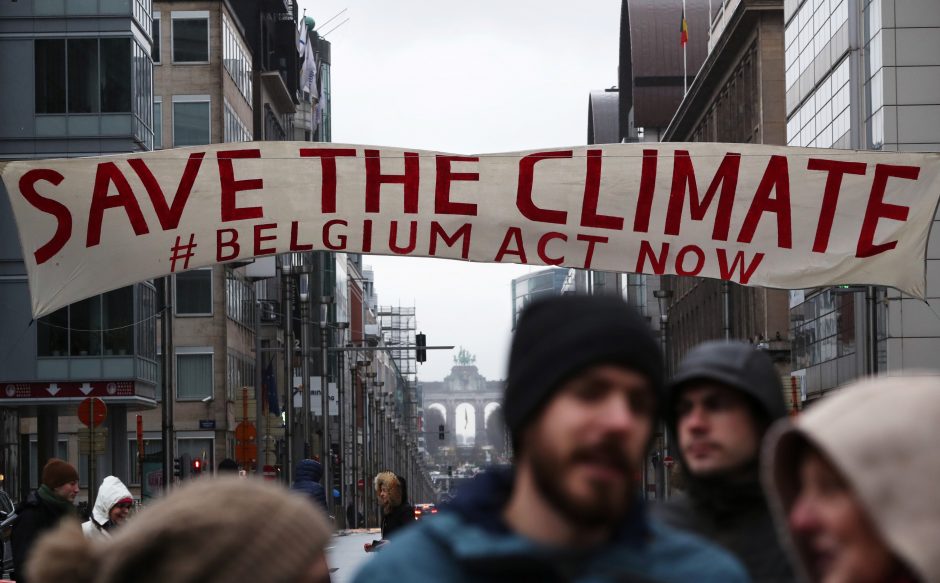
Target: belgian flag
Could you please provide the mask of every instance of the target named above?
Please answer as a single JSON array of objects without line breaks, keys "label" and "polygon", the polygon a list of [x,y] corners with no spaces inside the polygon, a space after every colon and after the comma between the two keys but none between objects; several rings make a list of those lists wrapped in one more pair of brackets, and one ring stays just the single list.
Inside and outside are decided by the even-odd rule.
[{"label": "belgian flag", "polygon": [[688,30],[687,23],[685,15],[685,9],[683,5],[681,22],[680,29],[680,43],[683,47],[687,44],[688,40]]}]

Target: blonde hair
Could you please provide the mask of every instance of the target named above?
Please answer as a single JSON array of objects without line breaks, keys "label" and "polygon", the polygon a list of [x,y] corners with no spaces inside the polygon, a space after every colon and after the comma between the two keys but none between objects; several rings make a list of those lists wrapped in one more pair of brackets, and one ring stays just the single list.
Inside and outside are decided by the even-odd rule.
[{"label": "blonde hair", "polygon": [[382,471],[374,477],[374,490],[379,493],[381,487],[385,487],[389,495],[389,501],[392,506],[399,506],[402,502],[402,491],[401,482],[397,475],[391,471]]}]

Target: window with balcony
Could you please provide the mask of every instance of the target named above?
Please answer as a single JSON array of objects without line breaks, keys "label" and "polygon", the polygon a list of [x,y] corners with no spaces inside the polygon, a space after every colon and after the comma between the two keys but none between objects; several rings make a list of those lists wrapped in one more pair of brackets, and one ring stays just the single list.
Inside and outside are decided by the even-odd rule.
[{"label": "window with balcony", "polygon": [[128,355],[134,353],[134,287],[130,286],[78,302],[42,318],[38,321],[37,340],[37,354],[42,357],[91,356],[107,356]]}]

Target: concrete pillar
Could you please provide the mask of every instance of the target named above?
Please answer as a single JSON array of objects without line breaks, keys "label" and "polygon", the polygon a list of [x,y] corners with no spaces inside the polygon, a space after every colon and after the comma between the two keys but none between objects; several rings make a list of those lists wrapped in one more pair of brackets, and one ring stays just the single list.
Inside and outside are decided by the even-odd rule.
[{"label": "concrete pillar", "polygon": [[487,445],[487,438],[485,428],[485,402],[478,401],[474,402],[475,422],[475,436],[474,447],[481,447]]},{"label": "concrete pillar", "polygon": [[0,471],[3,475],[2,488],[14,498],[20,490],[21,477],[19,447],[20,438],[19,433],[19,417],[17,409],[11,408],[7,409],[0,409]]},{"label": "concrete pillar", "polygon": [[32,469],[36,473],[37,479],[37,483],[41,483],[41,475],[43,467],[49,459],[56,457],[58,438],[58,411],[56,407],[52,406],[39,406],[37,409],[37,467]]},{"label": "concrete pillar", "polygon": [[[106,452],[105,469],[110,471],[110,474],[117,477],[126,484],[130,481],[128,429],[127,424],[127,405],[111,405],[108,409],[108,443]],[[106,474],[102,472],[98,480],[103,478]]]}]

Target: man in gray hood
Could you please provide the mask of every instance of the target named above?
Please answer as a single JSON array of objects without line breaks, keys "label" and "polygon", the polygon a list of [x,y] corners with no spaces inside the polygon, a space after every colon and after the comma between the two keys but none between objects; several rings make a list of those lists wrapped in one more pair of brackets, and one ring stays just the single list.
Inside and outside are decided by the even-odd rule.
[{"label": "man in gray hood", "polygon": [[781,582],[794,580],[790,565],[778,539],[759,478],[760,443],[771,422],[786,416],[781,383],[772,361],[765,353],[744,342],[713,341],[702,344],[688,353],[668,387],[663,416],[678,448],[682,471],[688,486],[687,491],[659,508],[660,517],[672,526],[691,531],[726,548],[744,564],[753,580],[759,582]]}]

